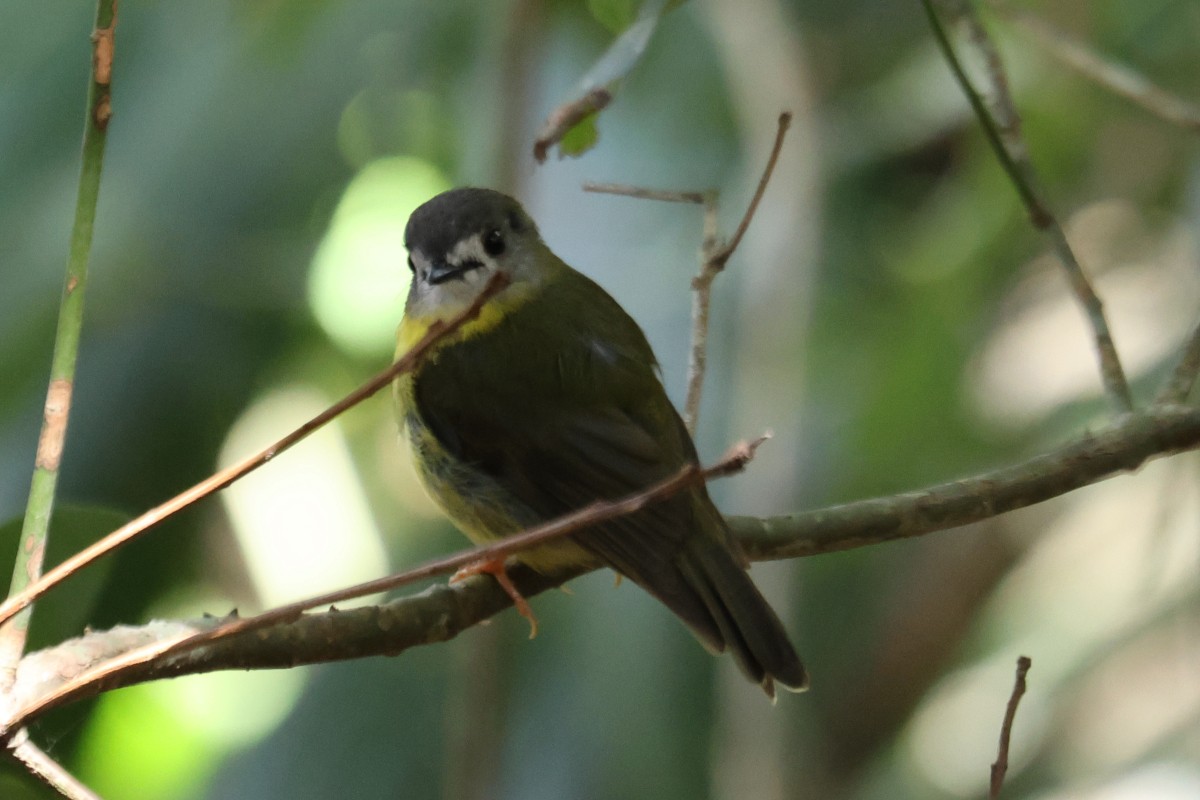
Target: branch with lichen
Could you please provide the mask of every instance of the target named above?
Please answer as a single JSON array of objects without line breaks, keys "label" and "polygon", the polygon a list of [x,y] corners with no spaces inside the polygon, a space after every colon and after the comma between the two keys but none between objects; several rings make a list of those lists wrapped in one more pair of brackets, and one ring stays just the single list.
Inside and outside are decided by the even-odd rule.
[{"label": "branch with lichen", "polygon": [[[19,664],[14,700],[20,711],[5,721],[7,730],[14,730],[55,706],[145,681],[223,670],[273,669],[377,655],[395,656],[413,647],[446,641],[511,606],[510,598],[492,579],[478,577],[453,585],[437,584],[418,594],[370,607],[298,615],[289,622],[258,630],[245,630],[184,652],[170,650],[176,643],[239,622],[222,618],[160,622],[90,633],[28,656]],[[1149,460],[1200,448],[1200,409],[1177,406],[1156,406],[1123,417],[1105,430],[1086,434],[1056,449],[1012,466],[916,491],[773,518],[729,517],[732,529],[752,560],[778,560],[838,551],[959,527],[1044,501],[1122,473],[1135,471]],[[509,573],[521,594],[529,598],[584,573],[581,569],[547,577],[516,563]],[[150,659],[130,658],[130,653],[162,651]]]}]

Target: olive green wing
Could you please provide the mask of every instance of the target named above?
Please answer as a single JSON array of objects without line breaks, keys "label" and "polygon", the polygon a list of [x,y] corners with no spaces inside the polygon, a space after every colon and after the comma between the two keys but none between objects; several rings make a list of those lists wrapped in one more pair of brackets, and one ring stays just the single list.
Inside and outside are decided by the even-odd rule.
[{"label": "olive green wing", "polygon": [[[521,519],[548,520],[601,500],[615,500],[640,492],[697,460],[691,440],[656,376],[653,356],[638,326],[598,286],[586,302],[567,303],[550,292],[488,333],[444,349],[435,362],[422,368],[413,384],[418,414],[446,451],[510,497]],[[702,486],[684,491],[632,513],[570,535],[576,542],[670,607],[714,653],[732,649],[743,671],[771,694],[774,679],[798,689],[808,680],[781,624],[754,586],[720,516]],[[555,313],[566,306],[575,310],[574,319],[556,318]]]},{"label": "olive green wing", "polygon": [[[693,446],[657,377],[652,353],[638,325],[606,294],[588,280],[586,303],[568,303],[551,291],[488,333],[444,349],[435,361],[421,368],[414,382],[414,398],[420,418],[449,455],[491,481],[515,502],[518,519],[549,520],[600,500],[617,500],[646,489],[696,460]],[[711,649],[722,650],[723,638],[701,598],[689,586],[677,562],[685,541],[692,535],[712,535],[697,518],[697,505],[715,515],[702,489],[683,492],[629,515],[571,535],[587,550],[652,593],[678,613]],[[573,319],[556,318],[556,311],[566,305],[578,310]]]}]

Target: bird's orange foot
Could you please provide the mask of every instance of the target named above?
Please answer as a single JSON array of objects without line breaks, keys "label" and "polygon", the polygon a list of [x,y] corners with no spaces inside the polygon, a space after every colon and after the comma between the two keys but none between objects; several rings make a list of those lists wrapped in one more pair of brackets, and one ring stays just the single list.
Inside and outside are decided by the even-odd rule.
[{"label": "bird's orange foot", "polygon": [[525,618],[530,624],[530,631],[529,638],[533,639],[537,634],[538,628],[538,622],[528,602],[520,593],[512,582],[507,573],[504,558],[477,561],[458,570],[450,579],[450,583],[456,583],[476,575],[483,574],[491,575],[510,598],[519,614]]}]

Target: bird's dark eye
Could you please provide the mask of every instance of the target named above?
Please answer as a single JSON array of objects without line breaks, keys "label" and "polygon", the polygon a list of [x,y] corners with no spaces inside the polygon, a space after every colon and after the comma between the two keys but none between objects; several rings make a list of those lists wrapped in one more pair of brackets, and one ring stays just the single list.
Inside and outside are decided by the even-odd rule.
[{"label": "bird's dark eye", "polygon": [[410,254],[407,259],[407,265],[411,272],[415,273],[415,267],[412,256]]},{"label": "bird's dark eye", "polygon": [[484,235],[482,243],[484,249],[487,254],[494,257],[502,254],[505,250],[505,242],[500,231],[494,229],[489,231]]}]

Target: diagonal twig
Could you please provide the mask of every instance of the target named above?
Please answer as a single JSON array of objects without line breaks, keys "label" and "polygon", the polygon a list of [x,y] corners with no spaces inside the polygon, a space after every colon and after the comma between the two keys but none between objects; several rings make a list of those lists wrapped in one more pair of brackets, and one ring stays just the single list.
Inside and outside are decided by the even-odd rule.
[{"label": "diagonal twig", "polygon": [[1200,373],[1200,323],[1197,323],[1190,334],[1177,363],[1171,374],[1164,383],[1154,400],[1155,404],[1168,404],[1184,402],[1192,390]]},{"label": "diagonal twig", "polygon": [[1013,689],[1008,702],[1001,728],[997,760],[991,765],[988,800],[998,800],[1007,773],[1011,735],[1018,705],[1026,690],[1026,676],[1031,666],[1031,659],[1026,656],[1020,656],[1017,661],[1016,674]]},{"label": "diagonal twig", "polygon": [[[558,145],[560,156],[578,156],[593,146],[598,135],[595,117],[612,102],[615,93],[622,82],[640,61],[663,16],[670,10],[668,0],[647,0],[639,4],[636,17],[625,31],[620,34],[581,79],[571,99],[553,109],[536,135],[533,146],[533,155],[538,163],[544,163],[552,146]],[[575,141],[569,141],[574,135]]]},{"label": "diagonal twig", "polygon": [[992,0],[989,4],[995,11],[1012,23],[1053,58],[1115,94],[1128,100],[1160,119],[1200,134],[1200,107],[1177,95],[1163,89],[1135,70],[1106,58],[1060,29],[1025,11],[1012,8],[1007,2]]},{"label": "diagonal twig", "polygon": [[56,761],[38,747],[30,740],[26,729],[21,728],[9,744],[9,750],[13,757],[22,764],[31,775],[67,800],[101,800],[99,796],[76,778]]},{"label": "diagonal twig", "polygon": [[701,270],[692,280],[693,297],[692,322],[686,395],[683,417],[689,434],[695,435],[707,362],[707,340],[711,302],[711,289],[713,282],[736,250],[749,227],[776,166],[792,116],[790,112],[782,112],[779,117],[775,140],[753,196],[729,242],[722,242],[717,235],[717,193],[711,190],[706,192],[668,191],[618,184],[584,183],[584,191],[624,195],[636,198],[700,204],[704,206],[704,230],[701,251]]},{"label": "diagonal twig", "polygon": [[1132,395],[1117,352],[1101,302],[1076,256],[1060,224],[1044,200],[1020,130],[1020,118],[1008,92],[1006,79],[998,53],[971,4],[965,0],[940,0],[941,5],[953,12],[968,28],[972,44],[982,55],[992,87],[991,111],[971,82],[957,56],[931,0],[922,0],[937,43],[980,122],[987,138],[1023,203],[1034,227],[1047,236],[1064,269],[1071,288],[1081,305],[1091,327],[1104,388],[1119,412],[1133,411]]},{"label": "diagonal twig", "polygon": [[33,583],[8,598],[0,607],[0,624],[9,619],[50,589],[93,561],[119,548],[172,515],[203,498],[231,484],[291,447],[340,414],[386,387],[399,375],[413,369],[434,345],[478,315],[484,303],[509,284],[506,277],[497,272],[468,307],[448,320],[435,322],[415,345],[391,365],[344,398],[265,449],[213,475],[140,516],[59,564]]},{"label": "diagonal twig", "polygon": [[517,551],[527,549],[598,523],[635,512],[651,504],[665,499],[688,487],[744,470],[765,437],[753,441],[736,444],[721,460],[706,468],[691,464],[652,486],[618,500],[595,502],[579,510],[484,547],[474,548],[406,571],[286,605],[252,617],[232,620],[210,630],[185,633],[129,651],[77,676],[21,708],[0,727],[0,735],[19,730],[36,715],[85,694],[92,684],[111,680],[123,671],[136,669],[154,660],[173,657],[225,638],[295,621],[307,610],[393,589],[483,560],[503,559]]}]

